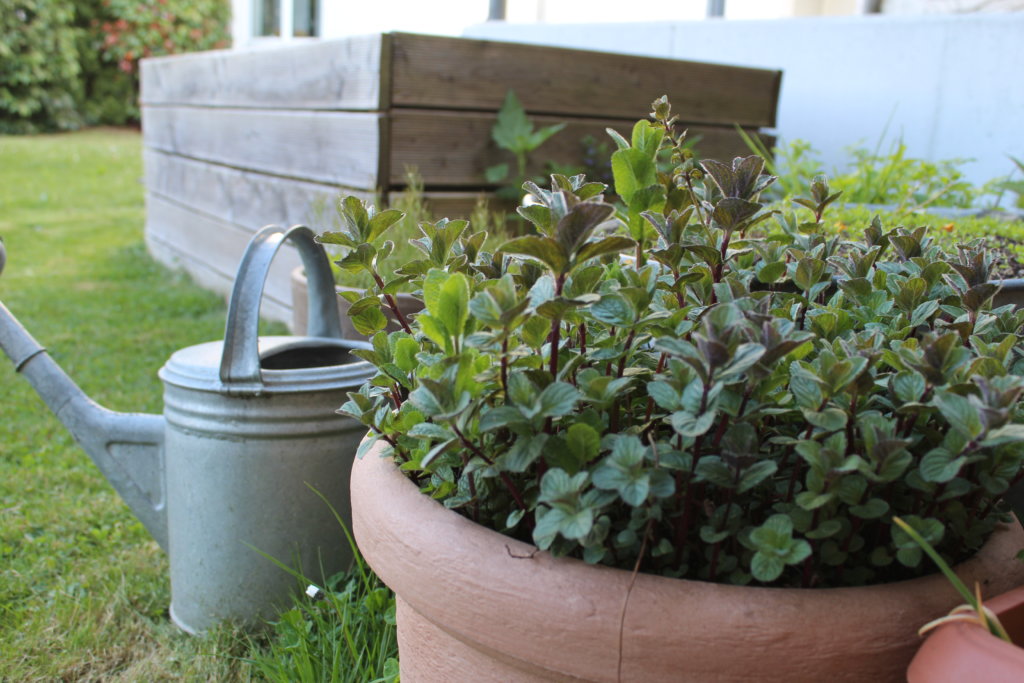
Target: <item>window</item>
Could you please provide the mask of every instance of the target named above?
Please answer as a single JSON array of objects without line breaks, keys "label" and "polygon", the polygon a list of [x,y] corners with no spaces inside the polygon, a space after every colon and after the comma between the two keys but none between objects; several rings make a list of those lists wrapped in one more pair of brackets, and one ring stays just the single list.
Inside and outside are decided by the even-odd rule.
[{"label": "window", "polygon": [[319,0],[253,0],[254,35],[258,37],[317,37],[319,33]]},{"label": "window", "polygon": [[316,37],[319,35],[318,24],[318,0],[292,0],[293,6],[293,35],[297,37]]}]

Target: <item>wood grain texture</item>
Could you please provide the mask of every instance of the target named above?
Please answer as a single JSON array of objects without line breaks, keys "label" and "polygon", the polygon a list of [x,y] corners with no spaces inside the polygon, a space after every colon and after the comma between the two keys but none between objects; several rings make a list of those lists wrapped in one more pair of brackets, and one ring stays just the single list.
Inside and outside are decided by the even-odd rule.
[{"label": "wood grain texture", "polygon": [[336,112],[265,110],[148,106],[142,110],[143,140],[146,147],[170,153],[245,169],[358,189],[369,189],[377,186],[380,127],[381,114],[371,112]]},{"label": "wood grain texture", "polygon": [[[182,206],[149,193],[146,199],[146,243],[155,258],[166,265],[186,271],[201,285],[226,297],[230,295],[242,255],[252,236],[258,228],[251,231]],[[288,323],[291,319],[291,296],[290,273],[301,261],[296,250],[289,245],[284,245],[274,260],[264,287],[262,313],[264,317]]]},{"label": "wood grain texture", "polygon": [[[390,186],[395,187],[405,183],[405,167],[416,167],[427,188],[456,187],[487,187],[483,174],[487,167],[500,163],[508,163],[514,167],[514,158],[511,153],[498,148],[490,136],[497,116],[487,113],[400,109],[393,109],[389,115],[391,152],[390,163]],[[608,155],[616,148],[606,131],[610,126],[628,139],[635,120],[609,119],[570,119],[554,116],[532,116],[535,126],[544,126],[565,121],[567,127],[552,137],[531,155],[530,174],[543,174],[545,162],[579,165],[583,159],[582,139],[587,135],[605,144]],[[687,125],[690,139],[697,139],[696,148],[702,158],[728,159],[751,153],[733,128],[696,125]],[[756,130],[748,129],[748,134],[757,135]]]},{"label": "wood grain texture", "polygon": [[677,113],[686,120],[700,123],[760,127],[774,127],[781,75],[779,71],[508,43],[397,33],[390,36],[391,80],[391,107],[498,110],[509,88],[516,91],[528,112],[634,119],[646,117],[652,101],[662,95],[668,95]]},{"label": "wood grain texture", "polygon": [[335,209],[338,198],[345,194],[354,194],[363,199],[372,199],[372,193],[278,177],[190,159],[152,149],[144,149],[145,184],[150,193],[218,219],[251,230],[270,224],[292,225],[305,224],[317,231],[332,229],[336,215]]},{"label": "wood grain texture", "polygon": [[277,46],[271,49],[227,50],[145,59],[141,62],[141,101],[143,105],[178,104],[230,107],[258,107],[343,110],[375,110],[381,108],[381,34],[342,39]]}]

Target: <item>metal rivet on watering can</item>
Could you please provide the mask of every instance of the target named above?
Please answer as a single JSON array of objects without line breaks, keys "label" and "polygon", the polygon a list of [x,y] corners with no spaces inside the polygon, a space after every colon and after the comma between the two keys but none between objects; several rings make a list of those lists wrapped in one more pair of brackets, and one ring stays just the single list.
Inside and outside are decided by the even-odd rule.
[{"label": "metal rivet on watering can", "polygon": [[[333,283],[327,258],[308,228],[270,226],[256,234],[242,259],[228,311],[225,339],[182,349],[171,356],[159,374],[164,383],[165,416],[112,413],[90,401],[0,303],[0,344],[169,554],[172,598],[171,615],[177,625],[193,634],[223,621],[252,626],[289,605],[298,583],[276,561],[318,579],[347,568],[352,556],[331,507],[349,521],[348,472],[364,427],[334,412],[347,396],[374,375],[372,366],[348,353],[369,344],[341,339]],[[310,283],[309,320],[314,322],[308,337],[257,337],[258,315],[263,286],[272,259],[286,238],[298,246]]]}]

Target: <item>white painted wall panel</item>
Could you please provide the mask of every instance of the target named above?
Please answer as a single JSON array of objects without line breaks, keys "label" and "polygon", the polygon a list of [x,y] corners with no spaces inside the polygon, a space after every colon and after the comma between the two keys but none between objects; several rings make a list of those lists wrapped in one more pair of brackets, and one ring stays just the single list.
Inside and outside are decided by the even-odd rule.
[{"label": "white painted wall panel", "polygon": [[1007,155],[1024,156],[1024,136],[1019,133],[1024,114],[1024,88],[1020,77],[1024,66],[1024,13],[917,17],[897,16],[808,18],[761,21],[708,21],[623,24],[556,25],[487,23],[468,28],[464,35],[470,37],[706,61],[783,70],[777,131],[783,140],[806,139],[822,152],[825,169],[830,170],[846,158],[845,147],[860,143],[874,147],[888,126],[888,143],[902,136],[910,155],[929,159],[974,158],[963,168],[971,180],[979,184],[1013,169]]}]

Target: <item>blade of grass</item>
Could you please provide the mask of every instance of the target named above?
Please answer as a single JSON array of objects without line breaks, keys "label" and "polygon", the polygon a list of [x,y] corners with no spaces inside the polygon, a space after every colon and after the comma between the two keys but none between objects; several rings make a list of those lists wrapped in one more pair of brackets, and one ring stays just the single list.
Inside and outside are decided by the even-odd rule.
[{"label": "blade of grass", "polygon": [[903,530],[933,561],[957,591],[978,615],[981,622],[992,634],[1008,642],[1012,642],[1005,630],[997,618],[984,608],[980,595],[980,586],[976,594],[971,592],[942,557],[938,553],[931,544],[912,527],[899,517],[893,517],[893,522]]}]

